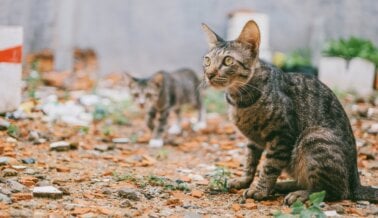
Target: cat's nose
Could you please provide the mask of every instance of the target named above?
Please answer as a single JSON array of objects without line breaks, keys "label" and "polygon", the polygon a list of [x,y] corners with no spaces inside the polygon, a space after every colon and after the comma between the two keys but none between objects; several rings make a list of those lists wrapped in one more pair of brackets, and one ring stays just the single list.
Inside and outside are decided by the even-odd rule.
[{"label": "cat's nose", "polygon": [[217,72],[210,72],[212,73],[207,73],[207,76],[209,80],[213,79],[217,74]]}]

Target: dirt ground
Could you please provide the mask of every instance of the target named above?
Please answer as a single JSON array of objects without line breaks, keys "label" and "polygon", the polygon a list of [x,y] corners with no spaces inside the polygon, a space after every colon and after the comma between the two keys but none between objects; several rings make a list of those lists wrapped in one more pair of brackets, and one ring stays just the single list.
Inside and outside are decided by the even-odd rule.
[{"label": "dirt ground", "polygon": [[[251,200],[240,204],[242,191],[224,191],[224,180],[230,177],[237,177],[242,175],[246,141],[234,128],[225,114],[212,113],[208,114],[208,128],[197,133],[191,129],[190,118],[196,114],[188,112],[182,124],[184,130],[181,136],[170,136],[165,147],[156,149],[148,147],[149,133],[144,126],[143,113],[133,110],[128,110],[126,105],[118,116],[90,105],[84,108],[95,115],[95,120],[86,127],[72,125],[59,119],[52,121],[47,119],[46,112],[38,106],[44,103],[29,98],[22,104],[24,116],[9,113],[3,120],[12,124],[0,131],[0,217],[166,217],[270,217],[277,210],[288,213],[292,210],[283,204],[283,196],[277,196],[271,200],[259,202]],[[363,184],[378,186],[378,125],[378,107],[368,101],[362,102],[346,96],[343,102],[350,116],[358,144],[360,176]],[[322,211],[334,211],[342,217],[378,216],[378,205],[367,202],[353,202],[347,200],[340,202],[324,202]],[[71,100],[78,105],[77,93],[55,92],[59,102]],[[60,190],[55,193],[33,194],[33,189],[40,186],[52,186]],[[57,149],[50,144],[59,141],[68,142]],[[288,177],[283,174],[279,179],[284,181]]]}]

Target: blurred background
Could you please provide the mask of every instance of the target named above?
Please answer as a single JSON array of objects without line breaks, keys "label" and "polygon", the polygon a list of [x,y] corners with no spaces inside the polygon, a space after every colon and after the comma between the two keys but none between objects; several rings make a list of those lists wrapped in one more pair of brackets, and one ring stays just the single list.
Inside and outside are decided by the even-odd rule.
[{"label": "blurred background", "polygon": [[331,39],[346,38],[356,36],[370,40],[374,43],[378,44],[378,6],[376,0],[285,0],[281,1],[271,0],[239,0],[235,1],[223,0],[169,0],[159,1],[137,0],[66,0],[62,1],[48,0],[0,0],[0,25],[21,25],[24,29],[24,56],[47,49],[51,49],[54,55],[54,68],[58,70],[66,70],[73,66],[72,52],[74,48],[90,48],[97,54],[98,60],[99,72],[103,75],[111,72],[125,70],[141,76],[150,75],[160,69],[171,70],[182,67],[190,67],[200,72],[201,67],[201,58],[208,47],[200,27],[201,22],[205,22],[221,35],[226,38],[230,23],[230,15],[239,11],[251,11],[267,15],[266,24],[269,32],[266,36],[267,46],[273,56],[276,51],[287,53],[300,49],[311,49],[312,58],[317,62],[324,43]]}]

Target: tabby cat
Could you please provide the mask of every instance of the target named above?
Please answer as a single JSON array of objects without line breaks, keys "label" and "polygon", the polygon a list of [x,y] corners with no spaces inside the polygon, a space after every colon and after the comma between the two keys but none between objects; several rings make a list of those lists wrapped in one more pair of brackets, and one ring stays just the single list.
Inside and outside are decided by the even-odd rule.
[{"label": "tabby cat", "polygon": [[[225,90],[225,97],[230,107],[230,118],[244,136],[248,138],[249,142],[247,147],[248,151],[245,168],[245,175],[241,178],[229,181],[229,188],[241,189],[248,188],[244,193],[244,197],[258,200],[265,199],[275,192],[284,192],[289,193],[285,198],[285,203],[290,205],[297,200],[305,201],[312,192],[326,190],[326,200],[339,200],[344,199],[378,201],[378,189],[361,185],[358,173],[356,145],[351,126],[347,116],[338,100],[331,90],[318,80],[313,77],[295,73],[285,73],[259,60],[260,33],[257,24],[253,21],[247,22],[238,38],[233,41],[225,41],[203,23],[203,29],[207,36],[210,48],[204,59],[203,63],[205,82],[211,86]],[[253,182],[259,160],[264,149],[266,153],[266,160],[256,186]],[[284,169],[295,181],[290,182],[276,183],[277,178]]]},{"label": "tabby cat", "polygon": [[[152,147],[160,147],[164,145],[163,137],[167,124],[169,114],[172,110],[177,115],[176,123],[169,128],[168,133],[173,134],[177,134],[181,133],[181,118],[180,114],[182,106],[188,103],[198,110],[198,121],[194,127],[198,129],[205,128],[206,124],[205,115],[206,114],[204,105],[202,101],[202,94],[199,88],[200,82],[194,71],[187,69],[181,69],[170,73],[163,71],[159,71],[149,78],[135,78],[128,74],[126,74],[128,78],[130,91],[135,102],[142,108],[148,108],[147,119],[147,125],[152,132],[152,138],[148,144]],[[155,125],[155,121],[158,114],[157,125]]]}]

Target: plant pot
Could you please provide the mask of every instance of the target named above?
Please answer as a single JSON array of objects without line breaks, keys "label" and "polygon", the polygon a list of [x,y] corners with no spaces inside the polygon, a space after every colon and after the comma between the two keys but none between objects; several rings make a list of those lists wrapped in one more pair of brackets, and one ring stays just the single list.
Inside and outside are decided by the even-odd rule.
[{"label": "plant pot", "polygon": [[364,96],[372,94],[374,90],[375,72],[375,65],[371,62],[361,58],[355,58],[348,60],[338,57],[323,57],[320,59],[319,70],[319,79],[328,86],[332,89],[345,92],[354,92],[360,95]]}]

